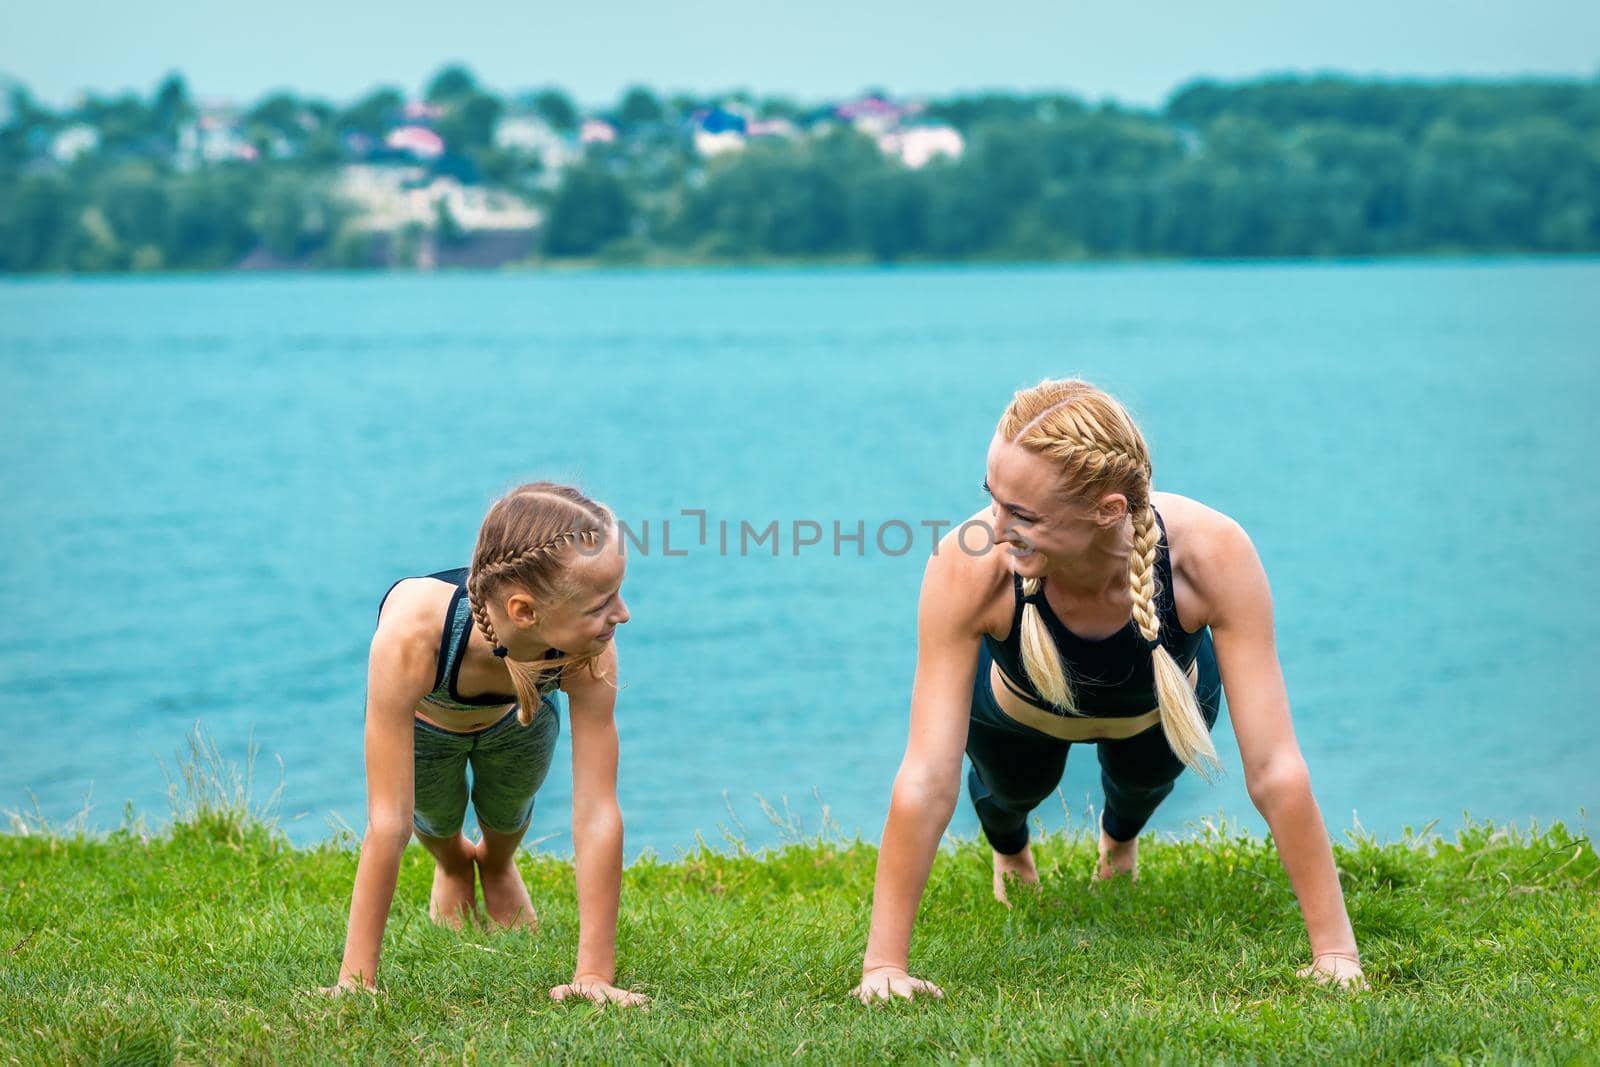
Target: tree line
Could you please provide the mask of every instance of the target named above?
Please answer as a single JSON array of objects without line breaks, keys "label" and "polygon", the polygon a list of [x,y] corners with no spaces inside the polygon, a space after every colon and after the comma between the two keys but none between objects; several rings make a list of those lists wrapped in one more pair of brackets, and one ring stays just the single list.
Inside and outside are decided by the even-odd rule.
[{"label": "tree line", "polygon": [[[613,139],[578,145],[582,111],[557,88],[502,98],[482,87],[465,68],[447,67],[423,94],[425,121],[449,147],[427,170],[513,192],[543,210],[538,256],[623,262],[805,260],[925,261],[1145,257],[1354,256],[1455,253],[1600,251],[1600,80],[1409,82],[1327,77],[1191,82],[1154,110],[1095,104],[1064,94],[991,93],[932,100],[908,122],[946,124],[961,133],[963,153],[911,169],[825,105],[809,109],[784,99],[663,97],[637,86],[597,114],[616,131]],[[70,111],[53,112],[14,87],[0,129],[0,271],[227,269],[257,249],[305,265],[359,267],[376,263],[351,205],[340,201],[332,178],[350,161],[385,162],[382,138],[407,112],[403,93],[381,88],[344,107],[278,92],[242,113],[240,158],[184,161],[183,145],[199,114],[181,78],[173,75],[148,96],[89,97]],[[752,138],[741,149],[703,159],[691,135],[695,115],[719,103],[751,117],[791,119],[790,135]],[[534,114],[573,148],[570,162],[554,174],[537,154],[496,143],[496,126],[510,113]],[[61,141],[72,128],[93,130],[92,145],[68,152]],[[460,241],[459,226],[442,212],[434,236]]]}]

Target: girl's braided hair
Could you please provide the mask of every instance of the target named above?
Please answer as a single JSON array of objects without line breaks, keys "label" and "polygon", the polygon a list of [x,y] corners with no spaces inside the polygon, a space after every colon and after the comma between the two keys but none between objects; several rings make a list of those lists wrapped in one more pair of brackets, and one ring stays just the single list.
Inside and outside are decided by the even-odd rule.
[{"label": "girl's braided hair", "polygon": [[480,529],[467,580],[467,591],[476,625],[504,660],[518,694],[518,720],[523,726],[530,725],[543,699],[542,687],[580,665],[593,672],[596,654],[527,662],[510,658],[494,628],[486,605],[491,598],[522,590],[541,603],[573,596],[569,567],[577,550],[592,554],[601,548],[615,520],[611,510],[570,486],[549,482],[534,482],[517,487],[492,505]]}]

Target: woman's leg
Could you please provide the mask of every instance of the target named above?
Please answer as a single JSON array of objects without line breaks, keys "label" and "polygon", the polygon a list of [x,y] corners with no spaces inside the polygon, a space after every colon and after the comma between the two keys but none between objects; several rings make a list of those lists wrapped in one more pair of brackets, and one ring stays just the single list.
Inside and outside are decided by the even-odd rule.
[{"label": "woman's leg", "polygon": [[1027,815],[1059,785],[1070,744],[1012,724],[996,706],[989,688],[989,659],[984,650],[975,681],[966,752],[972,765],[967,785],[982,828],[993,849],[993,891],[997,900],[1009,906],[1007,881],[1037,884],[1038,874],[1028,843]]},{"label": "woman's leg", "polygon": [[430,902],[430,916],[442,925],[457,926],[472,916],[475,906],[474,849],[461,832],[467,800],[466,766],[473,735],[453,734],[417,720],[414,730],[415,754],[414,795],[414,829],[417,839],[433,857],[436,863]]},{"label": "woman's leg", "polygon": [[1014,722],[997,706],[990,688],[991,657],[986,646],[981,649],[973,687],[966,753],[972,766],[966,784],[984,834],[997,856],[1015,856],[1026,852],[1029,838],[1027,815],[1060,784],[1070,744]]},{"label": "woman's leg", "polygon": [[472,801],[482,834],[474,852],[486,910],[492,923],[510,927],[534,927],[538,921],[535,909],[514,860],[531,820],[535,794],[547,776],[559,731],[559,717],[555,703],[548,697],[529,726],[522,727],[514,715],[483,733],[470,755],[473,772]]},{"label": "woman's leg", "polygon": [[[1137,837],[1159,805],[1172,791],[1185,767],[1169,746],[1159,724],[1129,739],[1098,742],[1105,801],[1101,821],[1101,864],[1096,877],[1105,878],[1136,871]],[[1207,728],[1213,728],[1220,712],[1221,686],[1209,632],[1199,649],[1196,694]]]},{"label": "woman's leg", "polygon": [[1028,814],[1058,787],[1071,743],[1037,734],[1025,735],[974,717],[970,724],[966,751],[971,763],[968,790],[985,836],[997,854],[1010,855],[1022,852],[1029,844]]},{"label": "woman's leg", "polygon": [[967,786],[984,832],[992,847],[993,893],[998,902],[1009,906],[1008,881],[1036,885],[1040,879],[1028,842],[1027,815],[1060,784],[1069,744],[1052,738],[1022,735],[987,723],[975,716],[970,724],[967,752],[972,764]]}]

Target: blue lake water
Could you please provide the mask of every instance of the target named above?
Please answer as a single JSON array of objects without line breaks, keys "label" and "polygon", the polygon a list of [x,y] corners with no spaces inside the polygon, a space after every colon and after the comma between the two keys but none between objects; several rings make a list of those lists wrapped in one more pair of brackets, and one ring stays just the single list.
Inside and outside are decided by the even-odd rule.
[{"label": "blue lake water", "polygon": [[[365,822],[361,726],[366,652],[378,598],[396,577],[465,564],[486,504],[511,485],[534,476],[576,480],[655,539],[630,565],[619,718],[629,855],[647,847],[667,855],[730,830],[758,847],[783,839],[758,797],[815,833],[825,810],[841,829],[877,839],[905,736],[918,584],[931,537],[918,523],[963,517],[980,506],[985,443],[1011,391],[1046,376],[1085,375],[1122,397],[1141,421],[1154,453],[1157,488],[1190,495],[1236,517],[1253,536],[1275,588],[1279,644],[1299,735],[1323,812],[1336,836],[1356,821],[1381,835],[1472,816],[1582,824],[1600,807],[1600,474],[1600,263],[1512,261],[670,273],[228,277],[0,282],[0,806],[116,826],[126,802],[158,819],[166,813],[163,770],[197,720],[233,759],[255,738],[262,798],[285,769],[278,817],[298,842]],[[1220,812],[1259,832],[1227,726],[1218,733],[1228,777],[1213,787],[1186,775],[1151,826],[1173,832]],[[1082,825],[1100,798],[1094,753],[1078,749],[1044,823]],[[532,831],[540,847],[567,852],[570,780],[565,736]],[[737,524],[780,522],[782,555],[737,553]],[[917,528],[915,549],[898,557],[879,551],[872,532],[894,518]],[[824,543],[792,553],[794,521],[820,522]],[[833,552],[832,522],[868,538]],[[712,525],[706,546],[683,509],[704,509]],[[736,531],[726,557],[716,547],[719,519]],[[674,553],[661,552],[660,523],[671,518]],[[964,801],[951,829],[976,831]]]}]

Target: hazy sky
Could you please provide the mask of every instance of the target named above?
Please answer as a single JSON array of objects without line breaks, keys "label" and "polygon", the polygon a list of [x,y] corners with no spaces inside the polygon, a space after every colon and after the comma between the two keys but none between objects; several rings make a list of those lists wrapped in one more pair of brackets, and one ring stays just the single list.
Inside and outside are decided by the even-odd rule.
[{"label": "hazy sky", "polygon": [[1066,0],[812,0],[808,3],[736,3],[731,0],[594,0],[553,4],[536,0],[393,0],[381,5],[333,0],[277,0],[247,4],[201,0],[0,0],[0,73],[20,80],[46,101],[60,106],[84,89],[148,91],[167,70],[182,70],[196,96],[250,100],[277,86],[345,101],[382,82],[416,91],[445,60],[465,60],[489,86],[504,92],[554,82],[591,105],[611,101],[629,83],[702,91],[743,87],[815,100],[878,85],[897,93],[942,93],[971,88],[1055,88],[1142,104],[1157,104],[1174,86],[1200,74],[1231,78],[1271,71],[1335,69],[1354,73],[1422,76],[1536,73],[1593,76],[1600,71],[1600,3],[1595,0],[1489,0],[1342,0],[1314,3],[1261,0],[1161,0],[1092,4]]}]

